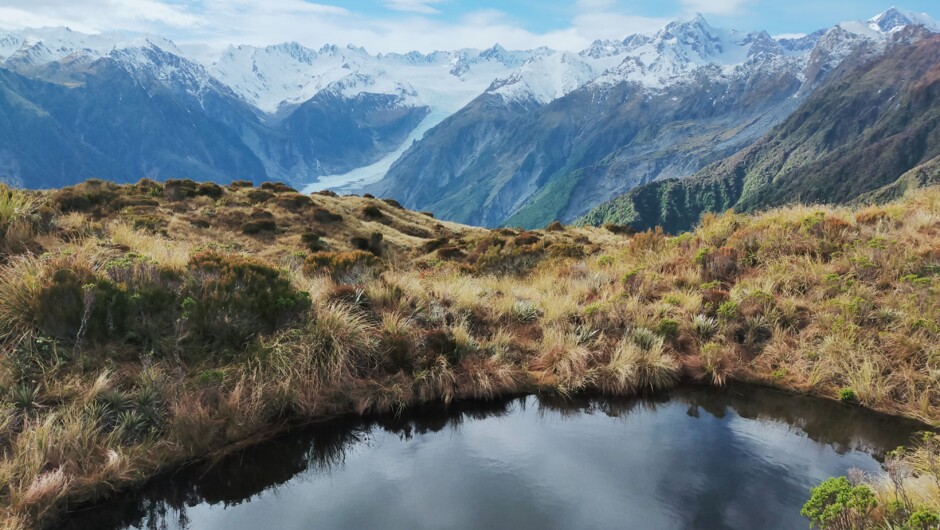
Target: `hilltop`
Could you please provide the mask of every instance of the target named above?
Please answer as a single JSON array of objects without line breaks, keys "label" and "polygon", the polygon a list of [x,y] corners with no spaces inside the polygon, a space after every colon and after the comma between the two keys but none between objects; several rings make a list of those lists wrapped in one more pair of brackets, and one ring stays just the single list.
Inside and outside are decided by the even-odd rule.
[{"label": "hilltop", "polygon": [[447,223],[380,198],[299,193],[281,184],[157,182],[145,180],[131,186],[93,181],[55,191],[0,190],[0,343],[6,354],[0,363],[0,484],[5,526],[23,528],[52,523],[66,511],[191,460],[220,456],[299,424],[340,414],[393,412],[425,402],[480,399],[523,393],[631,395],[670,387],[687,379],[715,385],[744,381],[835,399],[939,425],[940,403],[932,368],[940,350],[940,188],[927,188],[887,204],[858,209],[795,205],[755,215],[705,215],[695,231],[672,238],[657,230],[635,233],[623,226],[573,227],[553,223],[542,230],[482,229]]}]

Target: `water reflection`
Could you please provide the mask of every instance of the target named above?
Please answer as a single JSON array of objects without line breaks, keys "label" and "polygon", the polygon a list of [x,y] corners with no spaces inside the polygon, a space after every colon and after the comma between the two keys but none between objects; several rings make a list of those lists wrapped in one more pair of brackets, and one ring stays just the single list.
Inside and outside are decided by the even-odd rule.
[{"label": "water reflection", "polygon": [[150,529],[349,528],[604,528],[613,526],[647,528],[740,528],[805,526],[797,513],[811,484],[855,466],[874,473],[884,452],[907,442],[919,425],[827,401],[788,395],[765,389],[739,386],[722,391],[692,387],[641,399],[619,399],[530,397],[491,403],[471,403],[420,409],[403,416],[337,420],[303,430],[240,453],[208,468],[199,465],[151,482],[145,488],[104,505],[75,512],[64,525],[69,529],[146,528]]}]

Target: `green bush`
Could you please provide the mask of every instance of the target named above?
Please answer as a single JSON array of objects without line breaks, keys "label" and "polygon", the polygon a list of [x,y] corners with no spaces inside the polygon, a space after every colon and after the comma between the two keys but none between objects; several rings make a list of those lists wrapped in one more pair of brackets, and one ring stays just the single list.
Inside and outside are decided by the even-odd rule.
[{"label": "green bush", "polygon": [[739,313],[739,308],[737,303],[729,300],[724,302],[719,305],[717,312],[718,316],[724,319],[729,320],[733,319],[737,317]]},{"label": "green bush", "polygon": [[936,529],[940,523],[940,517],[935,513],[926,509],[921,509],[910,515],[906,527],[911,530],[927,530]]},{"label": "green bush", "polygon": [[178,304],[179,294],[183,281],[178,272],[158,265],[133,254],[129,254],[123,258],[106,263],[103,274],[97,274],[86,265],[70,261],[58,261],[48,264],[50,273],[36,296],[34,312],[37,328],[46,336],[73,343],[83,341],[95,343],[126,342],[142,346],[148,351],[160,350],[161,342],[171,335],[179,315]]},{"label": "green bush", "polygon": [[192,256],[189,266],[191,279],[185,290],[186,297],[183,302],[184,316],[188,333],[185,341],[193,348],[228,355],[240,350],[256,335],[274,331],[310,307],[309,293],[296,290],[282,272],[263,263],[242,256],[225,254],[214,251],[207,251]]},{"label": "green bush", "polygon": [[843,388],[839,390],[839,397],[840,401],[847,402],[851,403],[856,401],[857,397],[855,392],[850,388]]},{"label": "green bush", "polygon": [[811,490],[811,496],[801,510],[801,514],[810,520],[811,528],[819,528],[823,530],[854,530],[869,527],[871,513],[877,504],[872,490],[865,485],[853,486],[845,476],[826,480]]},{"label": "green bush", "polygon": [[660,321],[655,330],[657,334],[669,339],[674,339],[678,337],[680,328],[679,321],[669,318],[665,318]]}]

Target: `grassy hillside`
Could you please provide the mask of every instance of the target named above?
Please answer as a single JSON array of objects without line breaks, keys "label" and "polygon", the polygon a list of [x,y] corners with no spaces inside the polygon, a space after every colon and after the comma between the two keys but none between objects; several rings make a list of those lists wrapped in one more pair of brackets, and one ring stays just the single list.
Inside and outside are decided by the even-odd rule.
[{"label": "grassy hillside", "polygon": [[890,199],[916,181],[920,185],[940,182],[940,174],[936,170],[940,152],[940,36],[934,35],[907,44],[907,40],[916,36],[902,34],[883,56],[835,78],[811,97],[760,142],[727,159],[706,168],[691,178],[656,182],[639,188],[598,207],[580,221],[596,225],[608,222],[628,223],[640,230],[661,226],[673,233],[693,228],[703,212],[719,212],[729,208],[744,212],[778,206],[798,200],[811,203],[848,203],[865,199],[870,201]]},{"label": "grassy hillside", "polygon": [[[0,500],[5,528],[50,525],[68,508],[102,497],[188,460],[217,456],[271,436],[291,425],[335,414],[396,411],[424,402],[535,392],[629,395],[693,379],[716,385],[741,380],[842,400],[940,425],[940,403],[935,366],[940,346],[940,188],[926,189],[884,206],[862,208],[790,207],[756,215],[708,215],[695,231],[675,238],[653,231],[627,236],[606,229],[551,226],[542,231],[486,230],[445,223],[385,201],[366,197],[304,196],[280,185],[222,187],[185,181],[143,182],[129,187],[94,181],[50,193],[0,189],[0,394]],[[937,487],[927,484],[906,511],[940,506]]]}]

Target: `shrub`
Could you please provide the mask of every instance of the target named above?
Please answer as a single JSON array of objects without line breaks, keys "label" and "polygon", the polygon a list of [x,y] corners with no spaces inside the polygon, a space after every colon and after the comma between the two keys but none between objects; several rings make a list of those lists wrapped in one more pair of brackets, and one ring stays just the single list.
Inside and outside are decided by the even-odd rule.
[{"label": "shrub", "polygon": [[199,184],[196,190],[196,194],[200,196],[204,196],[212,198],[218,198],[222,196],[224,192],[222,188],[217,184],[208,182]]},{"label": "shrub", "polygon": [[704,248],[699,250],[694,258],[694,262],[701,266],[704,276],[709,280],[715,280],[729,282],[733,280],[737,275],[739,271],[737,250],[731,247],[723,247],[715,252],[711,252]]},{"label": "shrub", "polygon": [[246,180],[235,180],[237,181],[232,181],[229,185],[230,188],[253,188],[254,186],[253,182]]},{"label": "shrub", "polygon": [[251,189],[246,195],[250,203],[255,204],[262,204],[274,198],[274,194],[264,190],[258,189]]},{"label": "shrub", "polygon": [[637,232],[629,225],[624,225],[609,223],[603,225],[603,228],[610,232],[614,234],[621,235],[632,235]]},{"label": "shrub", "polygon": [[98,216],[105,214],[110,210],[109,206],[114,202],[118,195],[118,186],[114,184],[95,179],[90,179],[80,184],[64,188],[52,195],[52,202],[58,210],[64,213],[76,211],[93,213]]},{"label": "shrub", "polygon": [[298,212],[312,205],[313,203],[312,199],[308,196],[298,193],[288,193],[278,197],[276,202],[278,206],[292,212]]},{"label": "shrub", "polygon": [[839,391],[839,397],[840,401],[851,403],[854,403],[857,399],[856,393],[850,388],[841,388]]},{"label": "shrub", "polygon": [[340,214],[335,214],[325,209],[321,208],[316,208],[313,212],[313,218],[316,222],[326,224],[330,224],[340,222],[344,219]]},{"label": "shrub", "polygon": [[189,332],[187,342],[196,348],[225,355],[241,349],[251,338],[260,333],[270,333],[308,308],[310,304],[309,294],[296,290],[282,272],[258,261],[241,256],[224,254],[214,251],[206,251],[192,256],[189,266],[192,279],[186,290],[187,297],[183,304],[184,314]]},{"label": "shrub", "polygon": [[327,251],[315,252],[306,258],[303,268],[304,273],[310,276],[323,275],[331,275],[334,279],[360,272],[364,272],[379,264],[378,259],[371,253],[359,250],[347,252],[331,252]]},{"label": "shrub", "polygon": [[116,342],[127,342],[143,346],[152,351],[167,336],[171,334],[178,315],[178,297],[182,280],[178,272],[157,265],[136,255],[131,254],[107,264],[104,275],[99,275],[86,265],[75,260],[53,261],[46,265],[47,272],[36,295],[32,312],[37,328],[46,336],[78,344],[84,340],[95,343]]},{"label": "shrub", "polygon": [[283,183],[279,182],[263,182],[260,187],[263,190],[270,191],[274,193],[297,193],[297,190]]},{"label": "shrub", "polygon": [[368,205],[363,207],[361,211],[363,217],[372,220],[376,220],[383,219],[385,216],[381,209],[374,205]]},{"label": "shrub", "polygon": [[378,232],[373,232],[368,239],[359,236],[351,238],[350,243],[355,249],[368,252],[376,256],[382,256],[382,242],[384,238],[383,234]]},{"label": "shrub", "polygon": [[638,251],[656,251],[661,250],[664,246],[666,238],[661,227],[656,227],[656,230],[649,230],[635,234],[632,240],[632,247]]},{"label": "shrub", "polygon": [[514,241],[515,245],[520,246],[526,246],[533,245],[537,243],[541,240],[541,236],[534,232],[524,232],[515,237]]},{"label": "shrub", "polygon": [[421,246],[421,250],[425,253],[429,253],[437,250],[443,247],[449,243],[449,239],[445,237],[441,237],[426,242]]},{"label": "shrub", "polygon": [[678,320],[667,318],[663,318],[656,327],[656,333],[668,339],[674,339],[679,336],[680,326]]},{"label": "shrub", "polygon": [[194,181],[187,179],[179,180],[171,179],[164,182],[164,196],[171,201],[177,201],[196,196],[197,192],[198,184]]},{"label": "shrub", "polygon": [[560,243],[555,243],[549,246],[548,251],[551,256],[557,258],[573,258],[578,259],[584,257],[585,253],[583,247],[575,244],[559,242]]},{"label": "shrub", "polygon": [[422,343],[423,349],[422,355],[426,365],[438,357],[443,356],[447,358],[449,363],[454,364],[458,360],[458,345],[450,329],[434,329],[425,332]]},{"label": "shrub", "polygon": [[873,491],[868,487],[864,485],[853,486],[846,477],[829,478],[812,489],[810,499],[806,502],[801,511],[802,515],[810,519],[811,527],[817,527],[823,530],[855,530],[869,527],[871,513],[877,504]]},{"label": "shrub", "polygon": [[466,258],[466,255],[461,248],[453,245],[446,245],[441,247],[436,250],[436,254],[439,258],[447,260],[457,260],[461,259]]},{"label": "shrub", "polygon": [[274,220],[268,219],[262,219],[260,220],[256,220],[250,221],[242,225],[242,233],[246,235],[257,235],[263,233],[273,233],[277,231],[277,224]]},{"label": "shrub", "polygon": [[400,210],[404,210],[405,208],[397,201],[393,199],[381,199],[384,203],[392,207]]},{"label": "shrub", "polygon": [[731,320],[737,317],[739,313],[738,304],[733,301],[729,300],[720,304],[717,311],[718,316],[723,319]]},{"label": "shrub", "polygon": [[556,220],[550,223],[546,226],[545,230],[549,232],[560,232],[565,230],[564,226],[561,222]]},{"label": "shrub", "polygon": [[929,530],[936,529],[940,524],[940,517],[935,513],[927,509],[921,509],[911,514],[907,522],[907,528],[914,530]]},{"label": "shrub", "polygon": [[146,195],[152,197],[158,197],[162,195],[163,189],[163,185],[155,181],[148,178],[143,178],[133,185],[133,189]]},{"label": "shrub", "polygon": [[312,252],[317,252],[326,250],[326,244],[321,240],[321,236],[314,232],[307,230],[301,236],[301,241],[308,250]]}]

